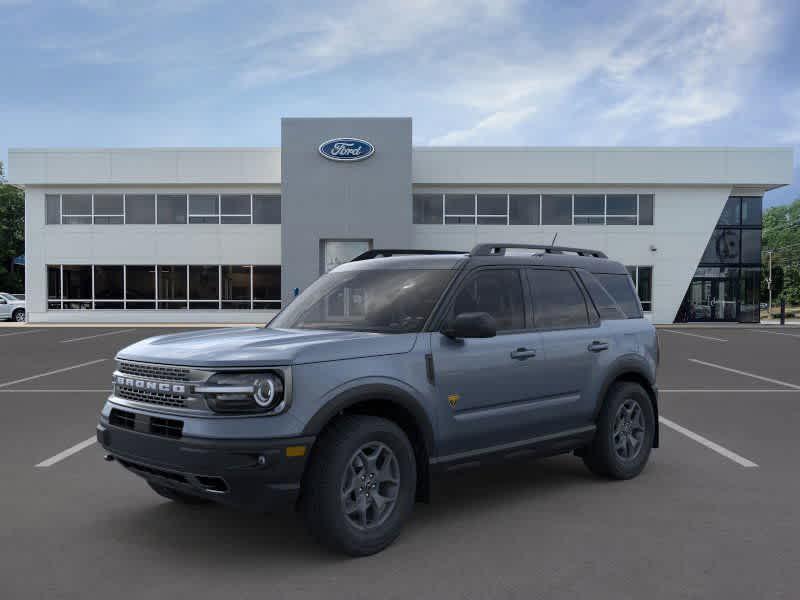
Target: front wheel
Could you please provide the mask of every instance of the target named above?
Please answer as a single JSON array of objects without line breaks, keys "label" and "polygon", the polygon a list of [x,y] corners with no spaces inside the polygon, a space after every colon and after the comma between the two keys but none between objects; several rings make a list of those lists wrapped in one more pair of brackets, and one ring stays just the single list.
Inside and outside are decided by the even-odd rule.
[{"label": "front wheel", "polygon": [[641,385],[631,382],[618,382],[611,387],[599,415],[595,437],[592,443],[587,447],[583,457],[584,463],[595,474],[615,479],[630,479],[641,473],[647,463],[652,447],[656,427],[653,407],[649,394]]},{"label": "front wheel", "polygon": [[377,553],[392,543],[398,536],[413,507],[416,488],[416,464],[413,450],[405,433],[393,422],[373,416],[355,415],[341,417],[331,424],[318,440],[303,485],[303,508],[310,532],[320,542],[333,550],[353,556],[363,556]]},{"label": "front wheel", "polygon": [[12,320],[16,322],[24,322],[25,320],[25,313],[24,309],[18,309],[14,311],[12,316]]}]

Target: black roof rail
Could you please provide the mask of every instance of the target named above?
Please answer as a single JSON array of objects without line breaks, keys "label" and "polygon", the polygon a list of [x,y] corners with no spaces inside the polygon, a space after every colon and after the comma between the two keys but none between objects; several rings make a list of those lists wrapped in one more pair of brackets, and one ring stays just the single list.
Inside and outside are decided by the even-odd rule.
[{"label": "black roof rail", "polygon": [[390,257],[396,255],[448,255],[459,254],[463,255],[468,254],[464,251],[432,250],[401,249],[371,249],[353,258],[350,262],[368,260],[380,257]]},{"label": "black roof rail", "polygon": [[542,250],[546,253],[561,254],[567,252],[576,254],[580,256],[586,256],[598,258],[607,258],[606,254],[600,251],[588,249],[538,244],[516,244],[512,243],[504,244],[478,244],[470,251],[470,256],[488,256],[498,254],[505,254],[505,249],[521,249]]}]

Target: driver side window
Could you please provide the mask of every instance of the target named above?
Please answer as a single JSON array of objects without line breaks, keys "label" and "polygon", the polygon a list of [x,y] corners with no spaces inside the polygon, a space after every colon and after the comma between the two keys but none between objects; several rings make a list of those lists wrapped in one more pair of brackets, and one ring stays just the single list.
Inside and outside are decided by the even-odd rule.
[{"label": "driver side window", "polygon": [[525,317],[523,293],[519,271],[515,269],[492,269],[479,271],[474,275],[470,276],[457,293],[449,314],[451,320],[460,313],[485,312],[491,315],[496,320],[498,332],[503,331],[521,330],[525,328]]}]

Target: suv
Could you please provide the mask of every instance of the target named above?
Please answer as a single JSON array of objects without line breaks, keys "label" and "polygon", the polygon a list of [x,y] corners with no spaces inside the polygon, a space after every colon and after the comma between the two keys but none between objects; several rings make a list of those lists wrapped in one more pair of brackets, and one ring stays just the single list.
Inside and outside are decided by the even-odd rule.
[{"label": "suv", "polygon": [[466,253],[400,250],[372,250],[322,276],[263,328],[219,329],[148,338],[119,351],[111,395],[102,410],[96,436],[112,460],[145,479],[155,492],[171,500],[191,504],[210,500],[263,511],[283,498],[296,500],[314,537],[331,548],[354,556],[380,552],[398,536],[416,501],[429,501],[432,479],[436,472],[520,456],[574,453],[597,475],[624,480],[640,474],[659,438],[655,376],[659,350],[654,327],[644,317],[627,269],[596,251],[556,247],[483,244]]},{"label": "suv", "polygon": [[8,319],[17,322],[25,322],[25,300],[21,300],[14,295],[0,292],[0,319]]}]

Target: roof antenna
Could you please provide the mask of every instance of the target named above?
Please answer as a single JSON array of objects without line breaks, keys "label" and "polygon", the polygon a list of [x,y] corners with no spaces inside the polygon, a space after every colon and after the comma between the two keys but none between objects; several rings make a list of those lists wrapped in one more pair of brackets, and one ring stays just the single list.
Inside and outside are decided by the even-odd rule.
[{"label": "roof antenna", "polygon": [[555,242],[557,238],[558,232],[556,232],[551,243],[551,248],[554,247]]}]

